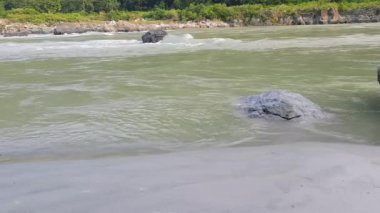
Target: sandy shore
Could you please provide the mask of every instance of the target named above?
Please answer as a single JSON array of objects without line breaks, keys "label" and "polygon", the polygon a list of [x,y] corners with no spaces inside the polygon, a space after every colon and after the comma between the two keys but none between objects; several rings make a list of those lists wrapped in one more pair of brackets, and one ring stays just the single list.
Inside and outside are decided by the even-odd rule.
[{"label": "sandy shore", "polygon": [[124,212],[142,213],[159,212],[164,213],[187,212],[232,212],[236,213],[245,212],[304,212],[380,212],[380,147],[353,145],[318,143],[293,143],[295,144],[273,145],[258,147],[232,148],[144,156],[87,160],[0,164],[0,212],[63,212]]}]

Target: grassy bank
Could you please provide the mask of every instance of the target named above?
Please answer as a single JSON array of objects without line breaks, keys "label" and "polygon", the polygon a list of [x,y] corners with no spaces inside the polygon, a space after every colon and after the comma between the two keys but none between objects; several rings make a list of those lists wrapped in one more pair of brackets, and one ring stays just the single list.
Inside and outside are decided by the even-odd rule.
[{"label": "grassy bank", "polygon": [[380,10],[380,1],[368,1],[366,2],[343,2],[339,3],[323,2],[310,2],[298,4],[276,5],[259,5],[261,4],[233,6],[229,7],[224,4],[203,5],[205,4],[193,5],[181,10],[177,9],[167,10],[156,8],[150,11],[134,11],[130,12],[122,11],[111,11],[107,13],[103,12],[97,13],[87,13],[83,12],[77,13],[42,13],[30,8],[17,9],[6,11],[0,9],[0,17],[8,20],[12,22],[27,22],[35,24],[65,22],[75,22],[121,20],[125,20],[129,21],[141,19],[148,20],[153,20],[190,21],[213,20],[219,20],[227,22],[238,20],[246,21],[254,18],[267,19],[272,17],[287,16],[295,17],[305,13],[309,13],[315,11],[330,9],[337,9],[341,12],[362,9],[376,8]]}]

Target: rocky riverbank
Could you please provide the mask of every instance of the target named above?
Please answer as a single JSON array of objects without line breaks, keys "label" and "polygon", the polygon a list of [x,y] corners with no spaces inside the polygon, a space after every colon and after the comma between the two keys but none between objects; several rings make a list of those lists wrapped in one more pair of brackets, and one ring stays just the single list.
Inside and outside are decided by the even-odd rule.
[{"label": "rocky riverbank", "polygon": [[210,28],[229,27],[252,26],[281,25],[304,25],[327,24],[361,23],[380,22],[380,8],[366,8],[340,12],[338,9],[318,10],[304,12],[300,12],[290,15],[278,14],[272,11],[256,17],[251,17],[244,20],[234,20],[229,23],[220,21],[212,21],[208,20],[197,22],[190,21],[185,23],[172,21],[173,22],[147,22],[142,20],[128,21],[102,21],[70,23],[42,24],[38,25],[27,23],[15,23],[5,19],[0,20],[0,35],[6,36],[25,36],[29,34],[48,34],[52,33],[58,35],[74,33],[95,32],[123,32],[142,31],[158,29],[172,29],[195,28]]},{"label": "rocky riverbank", "polygon": [[275,24],[286,25],[302,25],[325,24],[334,24],[357,23],[363,23],[380,22],[380,8],[359,9],[348,11],[344,11],[340,12],[338,9],[334,9],[322,10],[317,10],[309,12],[305,12],[294,16],[270,16],[265,18],[266,21],[255,19],[251,19],[250,25],[258,25],[262,24],[267,25]]},{"label": "rocky riverbank", "polygon": [[6,20],[0,20],[0,34],[6,36],[25,36],[29,34],[53,34],[58,35],[74,33],[97,32],[127,32],[142,31],[158,29],[172,29],[195,28],[209,28],[228,27],[231,25],[225,22],[217,21],[211,21],[191,22],[181,23],[177,22],[159,23],[149,23],[138,21],[120,21],[88,22],[70,23],[44,24],[38,25],[27,23],[13,23]]}]

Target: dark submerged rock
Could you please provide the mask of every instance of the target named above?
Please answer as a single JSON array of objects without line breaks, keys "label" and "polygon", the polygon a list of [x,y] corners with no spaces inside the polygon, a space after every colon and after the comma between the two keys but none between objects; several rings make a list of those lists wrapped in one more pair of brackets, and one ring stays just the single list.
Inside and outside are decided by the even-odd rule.
[{"label": "dark submerged rock", "polygon": [[29,33],[25,31],[21,31],[23,32],[8,32],[4,33],[4,37],[8,37],[19,36],[28,36]]},{"label": "dark submerged rock", "polygon": [[259,95],[255,96],[250,96],[243,98],[239,108],[245,112],[250,118],[261,118],[270,120],[277,119],[281,120],[308,119],[321,119],[325,117],[325,115],[322,111],[320,107],[301,95],[296,93],[289,92],[285,90],[275,90],[273,91],[265,92]]},{"label": "dark submerged rock", "polygon": [[76,33],[86,33],[88,31],[85,27],[77,26],[66,24],[62,24],[57,26],[56,27],[53,31],[53,34],[56,35],[60,35]]},{"label": "dark submerged rock", "polygon": [[377,68],[377,78],[380,85],[380,64]]},{"label": "dark submerged rock", "polygon": [[156,43],[162,40],[167,34],[167,32],[163,30],[153,30],[146,32],[142,37],[143,44],[144,43]]}]

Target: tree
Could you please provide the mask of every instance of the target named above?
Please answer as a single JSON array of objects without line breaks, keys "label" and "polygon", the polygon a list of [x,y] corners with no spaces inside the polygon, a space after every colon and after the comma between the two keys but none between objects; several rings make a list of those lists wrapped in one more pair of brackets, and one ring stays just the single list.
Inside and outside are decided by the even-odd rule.
[{"label": "tree", "polygon": [[29,4],[28,6],[28,1],[26,0],[4,0],[4,8],[7,10],[9,10],[17,8],[22,8],[30,6]]},{"label": "tree", "polygon": [[118,8],[119,4],[117,1],[118,0],[95,0],[93,1],[94,11],[97,12],[102,12],[100,11],[108,12],[119,9]]},{"label": "tree", "polygon": [[32,2],[33,8],[40,12],[51,13],[55,13],[61,10],[61,0],[33,0]]},{"label": "tree", "polygon": [[94,11],[94,9],[93,0],[82,0],[81,11],[83,11],[89,13]]},{"label": "tree", "polygon": [[173,8],[178,9],[182,9],[183,8],[182,3],[182,1],[180,0],[174,0],[173,4]]},{"label": "tree", "polygon": [[76,0],[61,0],[61,12],[67,13],[74,12],[78,12],[82,10],[82,1]]},{"label": "tree", "polygon": [[5,14],[5,10],[4,6],[5,4],[3,0],[0,0],[0,17],[1,17],[5,16],[6,12]]}]

